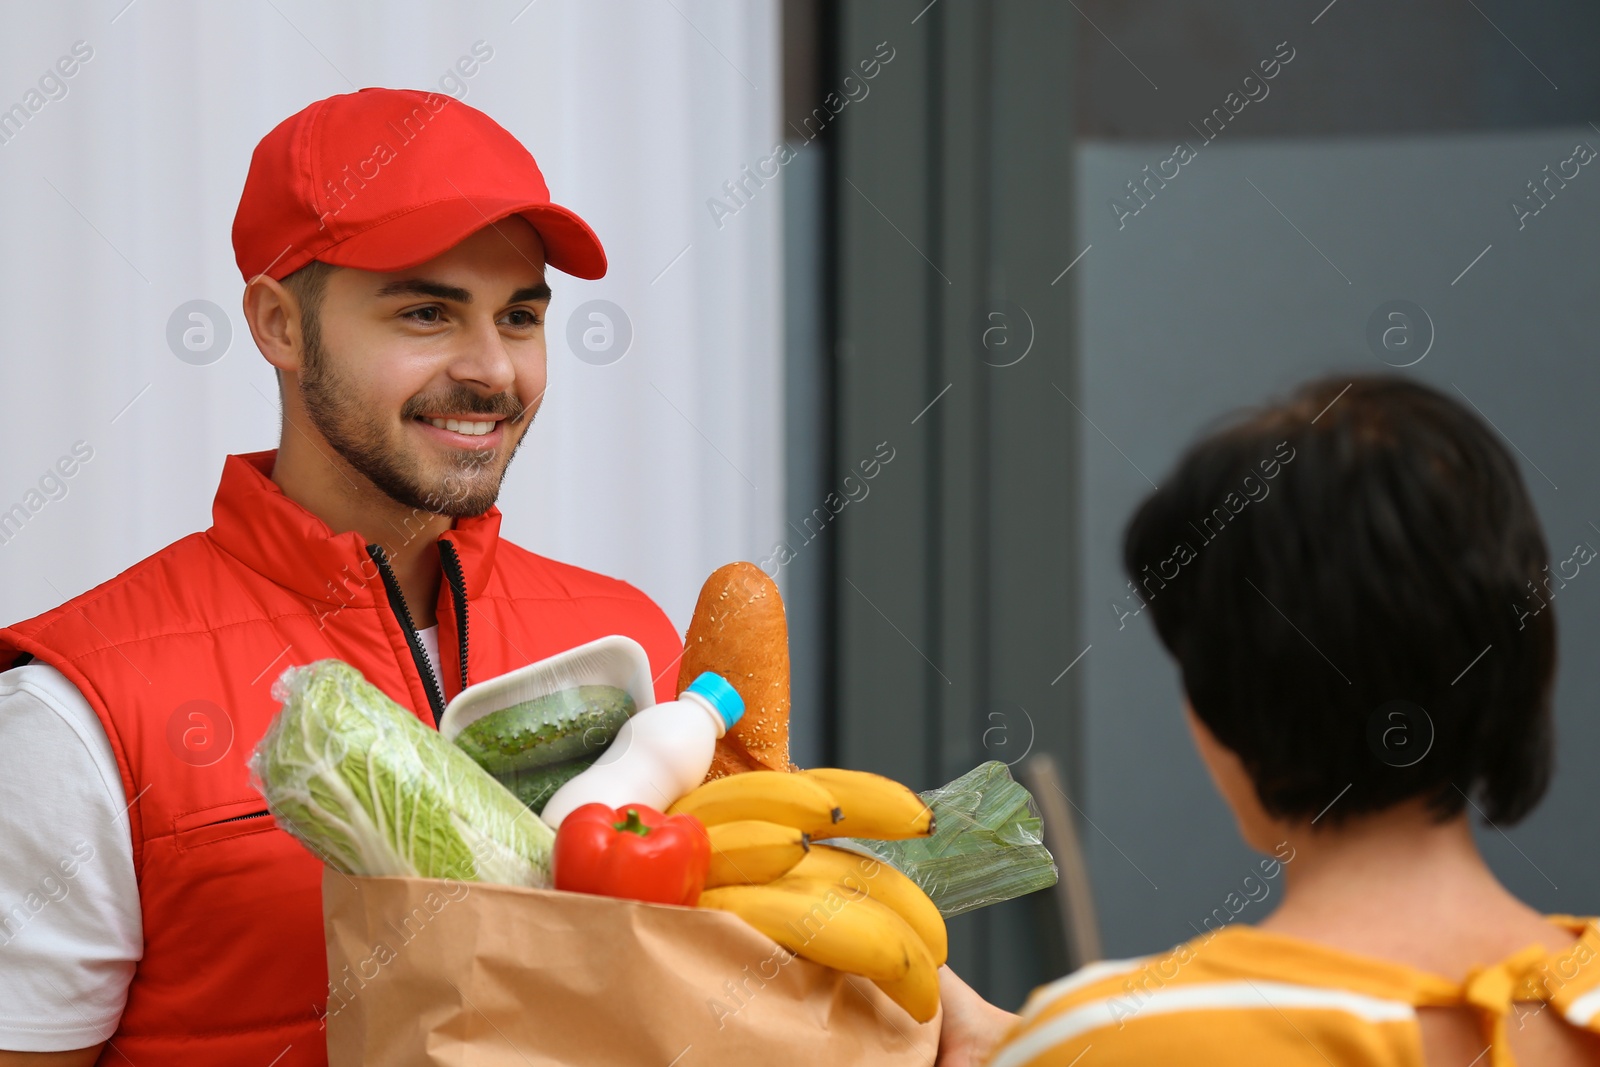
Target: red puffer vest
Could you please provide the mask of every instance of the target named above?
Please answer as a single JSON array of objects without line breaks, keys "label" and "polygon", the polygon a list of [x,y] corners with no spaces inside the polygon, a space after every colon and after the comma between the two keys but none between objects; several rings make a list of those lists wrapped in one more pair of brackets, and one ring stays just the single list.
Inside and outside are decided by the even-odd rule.
[{"label": "red puffer vest", "polygon": [[128,800],[145,943],[119,1027],[100,1062],[295,1067],[327,1064],[322,1020],[328,992],[320,897],[321,863],[274,824],[248,777],[247,760],[277,709],[269,690],[286,667],[332,656],[347,661],[396,701],[432,724],[447,700],[468,685],[609,633],[631,635],[649,652],[660,700],[672,699],[681,642],[669,619],[647,596],[625,583],[535,555],[498,539],[499,511],[460,521],[438,541],[443,576],[437,609],[442,677],[437,680],[411,633],[409,613],[382,551],[353,532],[339,534],[284,495],[269,478],[274,452],[227,458],[209,530],[184,538],[96,588],[37,618],[0,631],[0,667],[32,658],[58,668],[92,704],[111,740]]}]

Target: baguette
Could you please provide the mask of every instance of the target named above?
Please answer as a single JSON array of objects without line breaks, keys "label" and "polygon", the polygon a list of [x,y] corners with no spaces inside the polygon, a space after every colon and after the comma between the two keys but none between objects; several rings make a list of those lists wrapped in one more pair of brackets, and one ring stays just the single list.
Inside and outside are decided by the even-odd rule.
[{"label": "baguette", "polygon": [[737,689],[746,704],[742,718],[718,741],[707,780],[756,769],[794,770],[789,758],[790,669],[786,620],[781,597],[774,581],[753,563],[736,562],[717,569],[703,585],[686,638],[677,686],[679,694],[702,672],[714,670]]}]

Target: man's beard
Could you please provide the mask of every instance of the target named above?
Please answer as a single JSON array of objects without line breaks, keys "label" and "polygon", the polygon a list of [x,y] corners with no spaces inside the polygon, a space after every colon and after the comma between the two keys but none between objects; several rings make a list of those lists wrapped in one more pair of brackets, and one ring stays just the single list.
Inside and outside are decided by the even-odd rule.
[{"label": "man's beard", "polygon": [[[419,470],[404,467],[406,457],[387,437],[377,414],[364,410],[339,375],[334,372],[314,330],[305,332],[305,362],[298,382],[302,400],[312,424],[349,464],[387,496],[406,507],[457,518],[481,515],[495,504],[508,463],[521,443],[521,436],[501,463],[502,449],[462,450],[451,471],[430,484]],[[520,418],[525,408],[510,392],[484,397],[459,384],[441,395],[409,398],[400,410],[401,420],[408,422],[427,412],[447,412],[457,415],[503,415],[507,426]]]}]

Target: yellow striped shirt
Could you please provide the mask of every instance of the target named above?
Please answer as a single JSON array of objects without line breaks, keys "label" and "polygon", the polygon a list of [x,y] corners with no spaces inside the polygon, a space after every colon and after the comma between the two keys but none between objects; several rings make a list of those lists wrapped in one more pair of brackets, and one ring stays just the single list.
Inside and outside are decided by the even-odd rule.
[{"label": "yellow striped shirt", "polygon": [[1478,1018],[1488,1053],[1475,1067],[1512,1067],[1506,1024],[1550,1008],[1572,1026],[1600,1034],[1600,926],[1595,919],[1550,916],[1580,940],[1555,954],[1534,945],[1499,963],[1475,969],[1463,984],[1400,964],[1365,957],[1243,925],[1228,926],[1152,957],[1094,963],[1033,992],[1016,1024],[986,1067],[1096,1067],[1179,1064],[1189,1067],[1231,1067],[1246,1062],[1291,1067],[1361,1064],[1365,1067],[1423,1067],[1416,1008],[1468,1005]]}]

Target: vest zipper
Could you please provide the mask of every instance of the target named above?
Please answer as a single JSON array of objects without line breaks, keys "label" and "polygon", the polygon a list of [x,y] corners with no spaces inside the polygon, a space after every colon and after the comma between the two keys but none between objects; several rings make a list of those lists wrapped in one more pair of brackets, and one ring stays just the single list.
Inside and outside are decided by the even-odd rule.
[{"label": "vest zipper", "polygon": [[441,559],[441,564],[451,591],[457,621],[459,654],[460,690],[468,688],[468,617],[466,584],[458,553],[454,544],[449,539],[440,539],[438,543]]},{"label": "vest zipper", "polygon": [[228,818],[206,825],[220,825],[236,821],[264,817],[270,813],[266,810],[262,810]]},{"label": "vest zipper", "polygon": [[445,704],[441,687],[415,628],[414,622],[397,579],[381,546],[375,543],[366,546],[367,552],[378,568],[384,583],[390,605],[402,627],[416,667],[424,684],[436,727],[444,714]]}]

